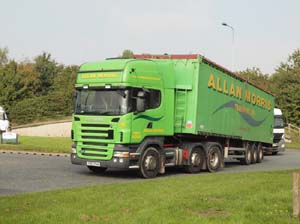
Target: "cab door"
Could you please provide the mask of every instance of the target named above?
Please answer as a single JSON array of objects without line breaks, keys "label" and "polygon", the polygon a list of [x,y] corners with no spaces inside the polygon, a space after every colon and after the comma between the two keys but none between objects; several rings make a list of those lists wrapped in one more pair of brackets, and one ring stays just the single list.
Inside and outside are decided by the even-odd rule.
[{"label": "cab door", "polygon": [[140,143],[145,137],[150,136],[160,136],[165,135],[164,123],[165,119],[165,110],[164,105],[162,101],[163,97],[163,92],[158,89],[138,89],[138,88],[133,91],[133,95],[134,103],[136,106],[134,114],[132,118],[132,133],[131,137],[132,143]]}]

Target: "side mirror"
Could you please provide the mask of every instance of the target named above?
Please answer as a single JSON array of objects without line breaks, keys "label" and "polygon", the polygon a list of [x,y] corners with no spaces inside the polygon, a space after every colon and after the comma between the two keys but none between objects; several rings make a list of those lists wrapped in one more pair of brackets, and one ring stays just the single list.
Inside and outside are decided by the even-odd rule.
[{"label": "side mirror", "polygon": [[145,92],[143,91],[139,91],[137,95],[136,102],[136,112],[144,112],[145,110]]},{"label": "side mirror", "polygon": [[4,120],[8,120],[9,114],[9,112],[6,112],[4,115]]},{"label": "side mirror", "polygon": [[74,104],[75,104],[77,96],[77,91],[73,93],[73,98]]},{"label": "side mirror", "polygon": [[75,106],[76,107],[77,93],[77,92],[76,90],[73,94],[73,112],[74,114],[76,110]]}]

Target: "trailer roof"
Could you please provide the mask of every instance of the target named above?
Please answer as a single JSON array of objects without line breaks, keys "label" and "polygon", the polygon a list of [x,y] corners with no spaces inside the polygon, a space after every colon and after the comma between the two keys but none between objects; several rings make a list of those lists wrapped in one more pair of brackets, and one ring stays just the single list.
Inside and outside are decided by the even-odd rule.
[{"label": "trailer roof", "polygon": [[208,64],[232,76],[248,83],[265,92],[274,96],[274,94],[263,88],[244,78],[237,73],[234,72],[226,68],[207,58],[201,55],[197,54],[170,54],[172,55],[166,54],[161,55],[155,54],[138,54],[134,55],[135,60],[136,59],[172,59],[170,60],[183,59],[187,60],[196,59],[202,59],[203,62]]}]

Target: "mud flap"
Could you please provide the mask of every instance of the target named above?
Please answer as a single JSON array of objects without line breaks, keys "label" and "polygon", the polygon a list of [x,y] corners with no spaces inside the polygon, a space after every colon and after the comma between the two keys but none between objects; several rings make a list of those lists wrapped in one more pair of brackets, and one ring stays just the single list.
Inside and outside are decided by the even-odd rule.
[{"label": "mud flap", "polygon": [[165,155],[161,155],[160,158],[160,167],[159,172],[160,174],[164,174],[165,172]]}]

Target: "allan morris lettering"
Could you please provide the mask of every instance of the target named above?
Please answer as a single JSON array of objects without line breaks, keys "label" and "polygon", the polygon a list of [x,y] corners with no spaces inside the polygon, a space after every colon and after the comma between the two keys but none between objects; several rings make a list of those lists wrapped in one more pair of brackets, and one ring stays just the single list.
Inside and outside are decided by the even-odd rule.
[{"label": "allan morris lettering", "polygon": [[210,88],[219,92],[236,98],[242,101],[243,97],[243,93],[244,91],[244,100],[248,103],[259,106],[260,107],[266,109],[270,111],[271,109],[271,101],[248,90],[243,90],[240,86],[233,84],[235,83],[230,83],[226,80],[219,77],[216,77],[212,74],[210,74],[208,82],[208,88]]}]

